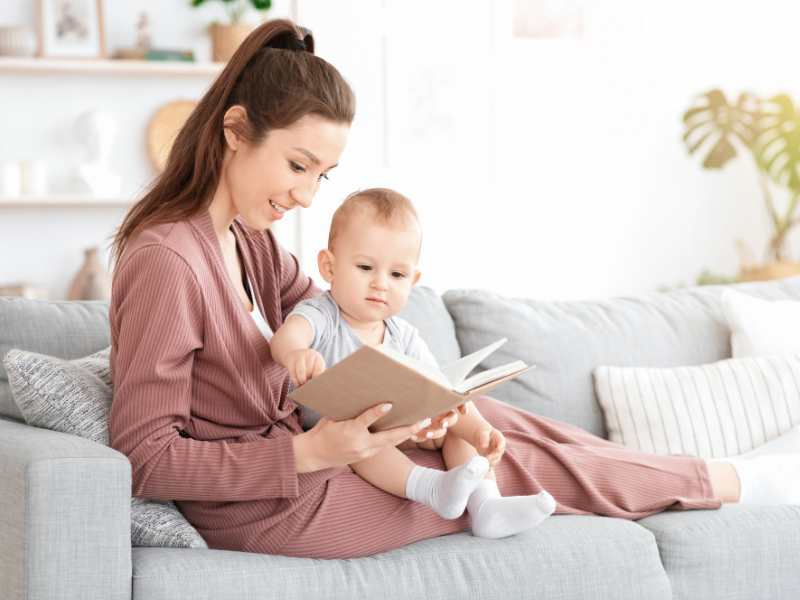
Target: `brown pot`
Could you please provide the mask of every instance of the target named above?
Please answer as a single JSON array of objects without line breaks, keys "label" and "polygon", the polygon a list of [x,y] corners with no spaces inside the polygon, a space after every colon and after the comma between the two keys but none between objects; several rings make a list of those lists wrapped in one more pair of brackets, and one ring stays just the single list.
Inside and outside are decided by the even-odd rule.
[{"label": "brown pot", "polygon": [[72,300],[109,300],[111,295],[111,277],[100,262],[97,247],[85,249],[85,257],[83,265],[70,284],[67,299]]},{"label": "brown pot", "polygon": [[253,30],[253,26],[248,24],[224,25],[215,23],[210,26],[210,30],[212,38],[212,50],[214,62],[226,62],[232,57],[236,50],[242,42],[249,34]]},{"label": "brown pot", "polygon": [[739,281],[764,281],[800,275],[800,262],[784,261],[777,261],[769,264],[747,269],[742,269],[739,276]]}]

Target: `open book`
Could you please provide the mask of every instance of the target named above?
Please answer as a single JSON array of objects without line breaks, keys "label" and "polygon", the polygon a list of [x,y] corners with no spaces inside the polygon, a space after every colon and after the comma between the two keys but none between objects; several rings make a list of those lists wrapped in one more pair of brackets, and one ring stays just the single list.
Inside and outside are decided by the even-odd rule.
[{"label": "open book", "polygon": [[533,368],[518,360],[468,376],[478,365],[508,340],[503,338],[442,368],[414,359],[385,346],[372,347],[365,346],[293,391],[289,396],[292,400],[334,420],[352,419],[373,406],[386,402],[393,403],[393,409],[373,424],[371,430],[376,431],[413,423],[445,412]]}]

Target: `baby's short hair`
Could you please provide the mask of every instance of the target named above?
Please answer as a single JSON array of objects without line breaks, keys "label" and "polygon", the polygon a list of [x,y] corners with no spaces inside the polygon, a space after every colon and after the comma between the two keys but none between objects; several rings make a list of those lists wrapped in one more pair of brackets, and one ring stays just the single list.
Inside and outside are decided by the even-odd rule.
[{"label": "baby's short hair", "polygon": [[372,188],[364,190],[360,190],[349,194],[333,215],[328,240],[328,249],[332,251],[336,237],[341,233],[347,223],[354,214],[366,210],[370,211],[373,218],[382,224],[399,224],[406,225],[413,221],[419,226],[419,219],[412,203],[407,197],[394,190],[386,188]]}]

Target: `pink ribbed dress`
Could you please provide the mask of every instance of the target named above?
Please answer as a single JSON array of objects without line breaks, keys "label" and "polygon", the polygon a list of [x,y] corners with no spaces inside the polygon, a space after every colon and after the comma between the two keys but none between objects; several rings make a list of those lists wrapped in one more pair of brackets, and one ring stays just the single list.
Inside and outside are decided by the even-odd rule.
[{"label": "pink ribbed dress", "polygon": [[[297,474],[291,437],[301,432],[299,407],[286,398],[288,374],[271,359],[269,344],[233,290],[208,210],[186,221],[153,226],[133,239],[115,270],[110,315],[114,396],[109,419],[110,445],[130,457],[134,496],[173,500],[212,548],[320,558],[348,558],[374,554],[424,539],[469,529],[468,515],[445,521],[426,506],[381,491],[354,474],[347,466]],[[534,494],[546,488],[558,502],[558,514],[597,514],[634,520],[666,509],[718,508],[722,502],[713,495],[704,461],[686,456],[659,456],[635,452],[564,423],[531,414],[484,396],[475,403],[483,416],[506,435],[507,450],[495,473],[503,495]],[[237,218],[233,227],[246,273],[253,283],[255,300],[274,332],[298,300],[320,293],[311,280],[300,272],[295,258],[279,246],[271,233],[252,230]],[[440,452],[414,449],[404,451],[416,464],[444,469]]]}]

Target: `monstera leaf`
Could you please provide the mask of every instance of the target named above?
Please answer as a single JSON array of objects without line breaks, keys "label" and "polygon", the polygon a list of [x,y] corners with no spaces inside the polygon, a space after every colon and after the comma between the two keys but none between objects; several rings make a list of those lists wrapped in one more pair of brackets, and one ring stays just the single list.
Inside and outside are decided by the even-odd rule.
[{"label": "monstera leaf", "polygon": [[758,134],[759,110],[759,100],[754,96],[747,93],[740,94],[736,104],[730,104],[722,91],[718,89],[714,89],[700,96],[694,104],[684,115],[685,132],[683,138],[691,155],[704,146],[711,147],[703,162],[703,167],[711,169],[720,168],[737,155],[734,139],[746,147],[750,147]]},{"label": "monstera leaf", "polygon": [[800,122],[800,116],[790,97],[784,94],[780,94],[762,103],[762,112],[759,122],[759,132],[753,147],[754,156],[760,168],[767,173],[777,183],[785,186],[796,193],[800,192]]}]

